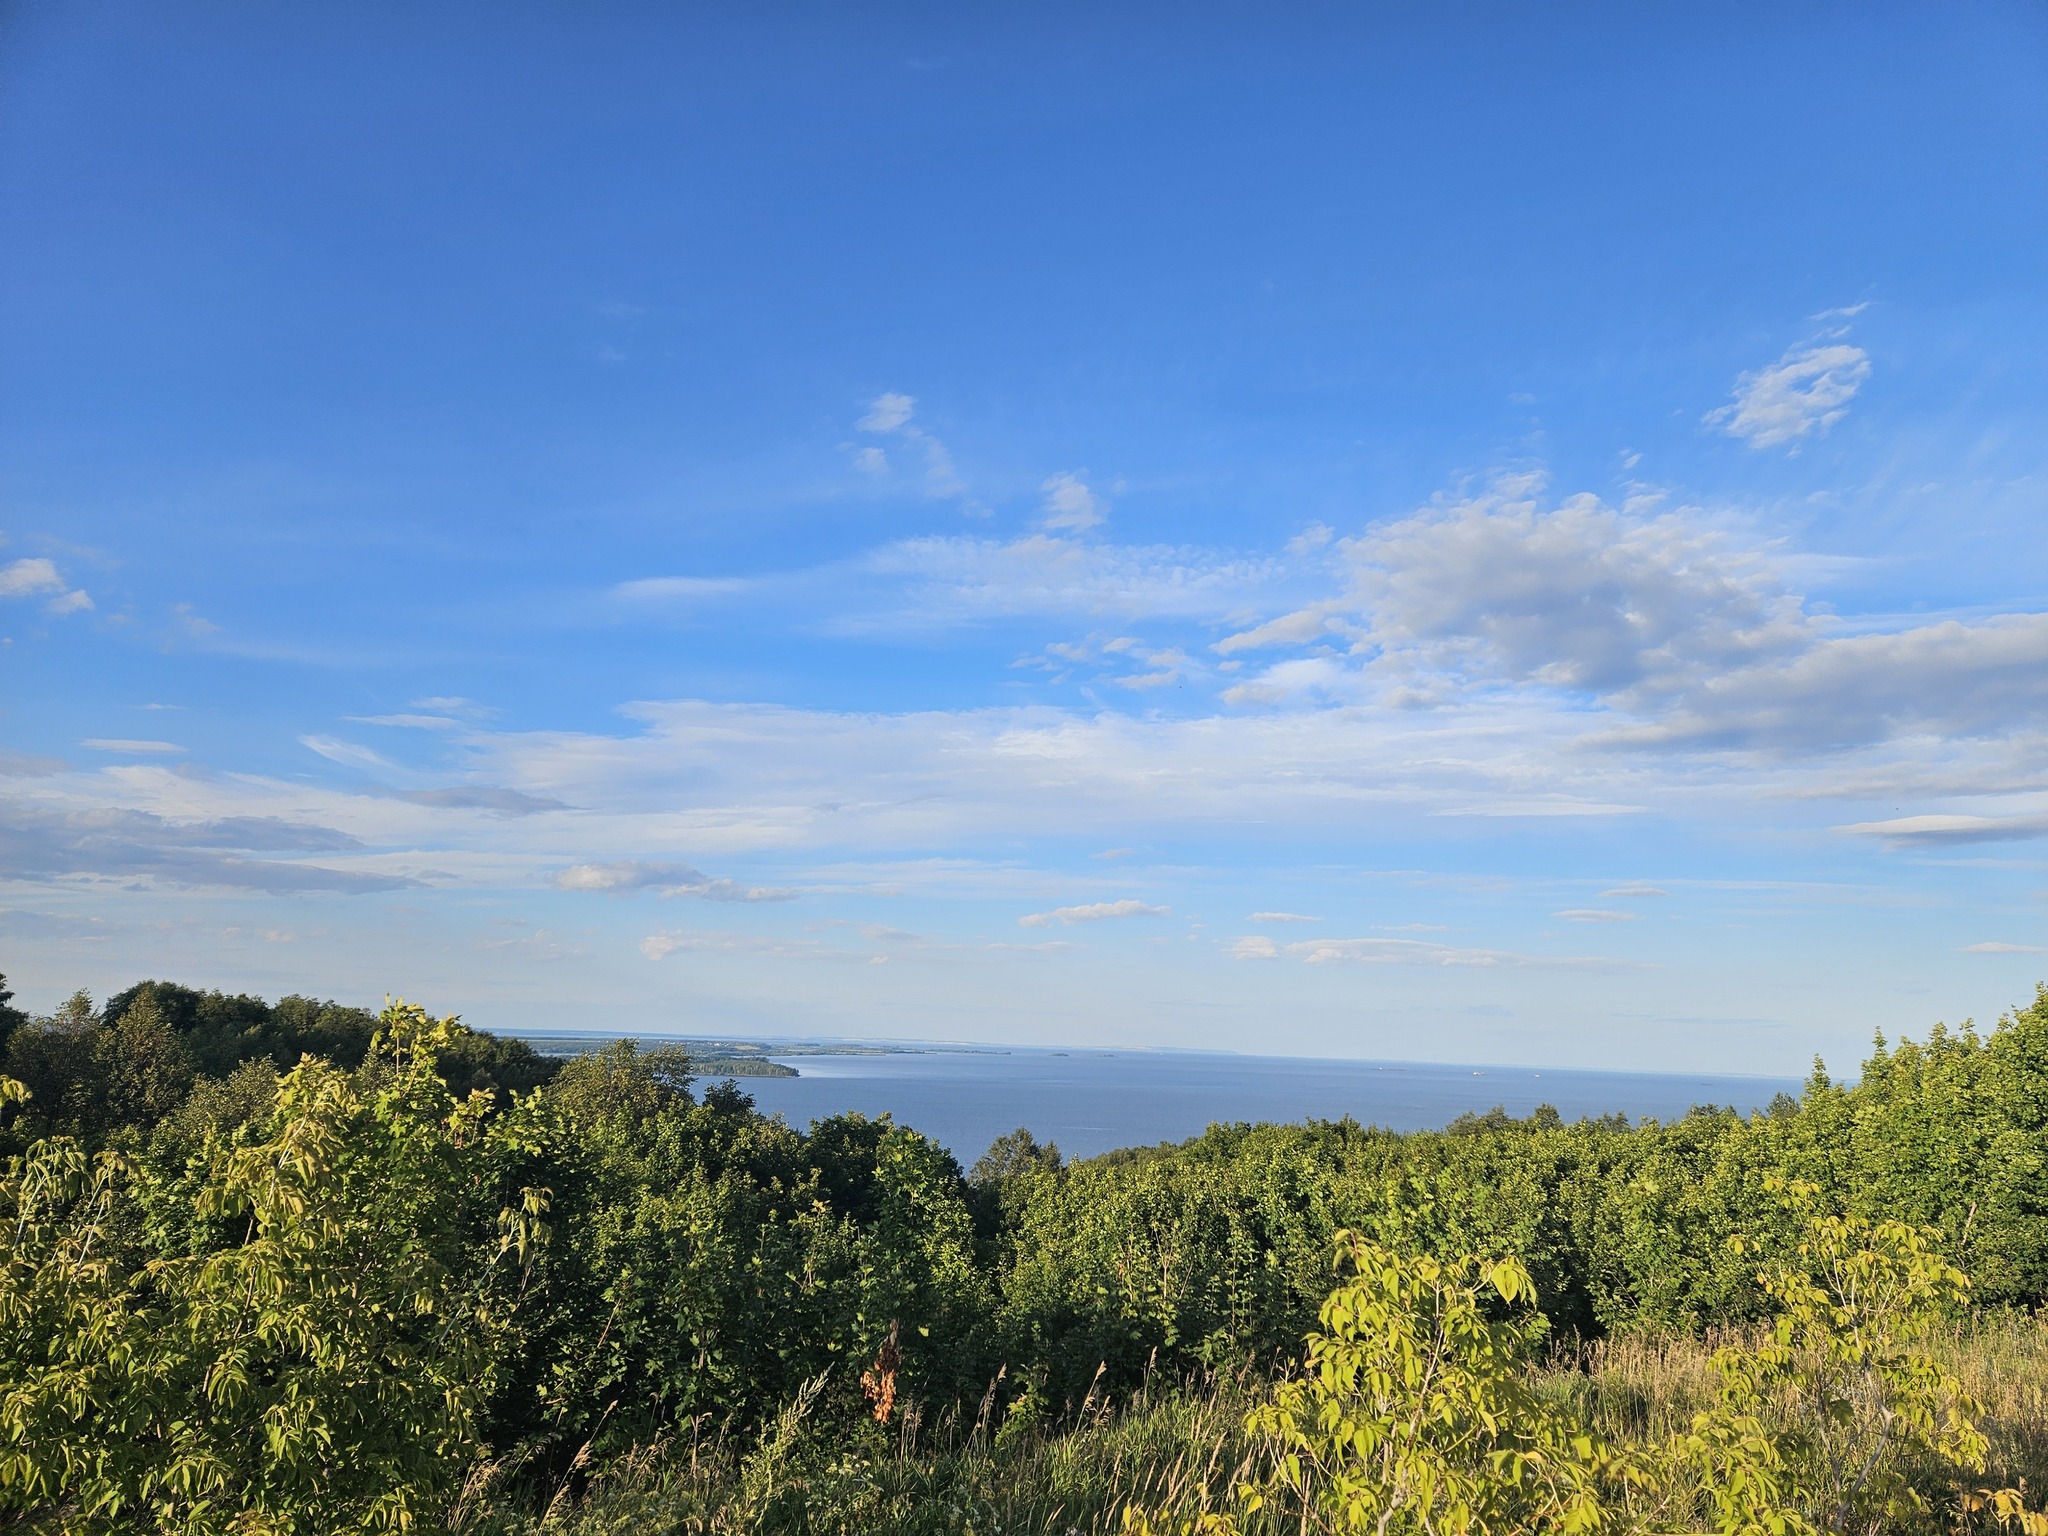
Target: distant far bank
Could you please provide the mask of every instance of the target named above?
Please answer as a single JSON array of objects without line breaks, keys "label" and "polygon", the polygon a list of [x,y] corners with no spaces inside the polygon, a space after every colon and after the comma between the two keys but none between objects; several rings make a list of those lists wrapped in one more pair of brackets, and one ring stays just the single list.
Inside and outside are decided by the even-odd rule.
[{"label": "distant far bank", "polygon": [[[681,1046],[688,1050],[693,1071],[701,1078],[793,1078],[801,1075],[797,1069],[770,1058],[760,1046],[744,1042],[719,1042],[646,1036],[650,1043]],[[585,1054],[627,1037],[590,1035],[526,1035],[521,1037],[538,1055],[554,1058],[567,1058]]]},{"label": "distant far bank", "polygon": [[[1615,1072],[1549,1068],[1265,1057],[1177,1050],[1108,1050],[817,1040],[748,1042],[645,1035],[636,1038],[688,1048],[700,1078],[743,1077],[758,1106],[799,1126],[838,1113],[888,1114],[946,1145],[962,1162],[970,1162],[996,1138],[1022,1125],[1072,1158],[1199,1136],[1210,1124],[1349,1119],[1398,1131],[1442,1129],[1464,1115],[1483,1116],[1494,1110],[1522,1119],[1546,1105],[1564,1119],[1674,1120],[1700,1105],[1748,1111],[1769,1107],[1777,1094],[1797,1095],[1801,1080],[1776,1076]],[[608,1035],[523,1036],[544,1055],[580,1054],[619,1037]]]}]

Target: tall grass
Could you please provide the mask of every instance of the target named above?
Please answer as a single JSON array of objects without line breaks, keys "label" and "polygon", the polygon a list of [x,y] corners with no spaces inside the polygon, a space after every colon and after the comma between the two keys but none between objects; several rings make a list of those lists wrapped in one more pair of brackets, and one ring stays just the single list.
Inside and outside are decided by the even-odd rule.
[{"label": "tall grass", "polygon": [[[536,1491],[509,1466],[480,1474],[454,1524],[479,1536],[1112,1536],[1128,1503],[1180,1516],[1227,1506],[1258,1452],[1243,1425],[1261,1384],[1241,1376],[1180,1383],[1152,1382],[1129,1400],[1114,1405],[1094,1395],[1063,1424],[1038,1423],[1026,1412],[996,1426],[987,1400],[938,1412],[910,1403],[892,1425],[833,1422],[816,1412],[816,1392],[801,1395],[749,1446],[706,1432],[638,1448],[600,1468],[579,1467],[566,1479]],[[1710,1360],[1721,1339],[1632,1333],[1556,1350],[1539,1373],[1538,1386],[1614,1443],[1642,1445],[1680,1430],[1713,1401],[1719,1381]],[[2035,1508],[2048,1488],[2048,1319],[1996,1314],[1961,1324],[1934,1341],[1934,1352],[1959,1375],[1983,1409],[1981,1423],[1993,1443],[1986,1484],[2025,1487]]]}]

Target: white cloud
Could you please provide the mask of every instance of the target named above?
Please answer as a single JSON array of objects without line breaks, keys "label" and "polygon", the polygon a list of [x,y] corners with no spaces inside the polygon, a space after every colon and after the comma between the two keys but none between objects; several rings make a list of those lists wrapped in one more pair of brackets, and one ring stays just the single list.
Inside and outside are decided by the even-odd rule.
[{"label": "white cloud", "polygon": [[1330,616],[1337,605],[1333,603],[1322,603],[1288,614],[1227,637],[1212,647],[1218,654],[1229,655],[1248,650],[1284,645],[1304,645],[1330,637]]},{"label": "white cloud", "polygon": [[[1245,675],[1221,696],[1229,704],[1365,703],[1410,710],[1463,709],[1499,690],[1559,691],[1596,702],[1606,723],[1596,743],[1626,749],[1741,748],[1813,755],[1935,732],[1948,737],[2002,737],[2048,709],[2048,614],[1924,620],[1912,627],[1855,634],[1793,589],[1798,557],[1694,508],[1657,510],[1643,498],[1617,509],[1588,494],[1545,506],[1540,475],[1499,478],[1483,492],[1375,527],[1339,546],[1350,570],[1349,590],[1229,635],[1213,647],[1223,653],[1294,646],[1314,649]],[[1331,653],[1332,639],[1349,639],[1348,656]]]},{"label": "white cloud", "polygon": [[399,713],[401,714],[345,717],[352,723],[368,724],[393,729],[422,730],[440,732],[466,729],[464,722],[445,716]]},{"label": "white cloud", "polygon": [[1825,432],[1846,414],[1847,406],[1868,378],[1871,366],[1867,354],[1860,348],[1838,340],[1791,349],[1772,366],[1742,375],[1737,382],[1732,403],[1707,414],[1705,421],[1759,449],[1796,441],[1817,432]]},{"label": "white cloud", "polygon": [[[1636,690],[1646,703],[1734,665],[1794,649],[1811,638],[1812,624],[1772,556],[1696,512],[1617,509],[1588,494],[1545,508],[1540,474],[1501,476],[1479,494],[1436,504],[1341,544],[1350,575],[1349,590],[1227,637],[1214,647],[1221,653],[1347,639],[1357,669],[1368,669],[1390,702],[1410,707],[1440,705],[1478,688],[1526,684],[1607,696]],[[1333,666],[1306,669],[1285,663],[1241,684],[1240,699],[1264,701],[1305,691],[1345,692]]]},{"label": "white cloud", "polygon": [[393,770],[396,766],[372,749],[324,735],[310,734],[299,737],[300,743],[320,756],[344,766],[383,771]]},{"label": "white cloud", "polygon": [[2048,613],[2004,615],[1972,624],[1948,620],[1896,632],[1822,639],[1815,635],[1790,655],[1690,680],[1667,719],[1616,733],[1616,741],[1632,745],[1754,745],[1823,751],[1927,731],[1958,737],[2003,734],[2048,710]]},{"label": "white cloud", "polygon": [[793,939],[723,931],[679,930],[649,934],[638,943],[642,955],[655,962],[677,952],[758,956],[787,959],[870,962],[877,958],[867,951],[856,951],[830,946],[812,939]]},{"label": "white cloud", "polygon": [[1538,476],[1502,478],[1481,496],[1433,508],[1371,531],[1345,547],[1354,562],[1369,647],[1454,681],[1532,683],[1604,694],[1632,688],[1665,693],[1712,672],[1797,645],[1808,631],[1806,617],[1768,558],[1694,514],[1630,515],[1583,493],[1543,511]]},{"label": "white cloud", "polygon": [[1666,890],[1650,885],[1625,885],[1602,891],[1600,897],[1607,899],[1653,898],[1664,897],[1669,894]]},{"label": "white cloud", "polygon": [[[889,392],[877,397],[856,424],[859,431],[877,435],[892,435],[917,446],[925,456],[925,490],[930,496],[961,501],[963,511],[976,515],[987,515],[987,509],[967,495],[967,485],[958,473],[949,450],[939,438],[915,423],[915,399],[907,394]],[[855,456],[856,467],[871,474],[885,474],[889,468],[885,455],[872,447]]]},{"label": "white cloud", "polygon": [[23,597],[50,591],[64,591],[65,584],[52,561],[45,558],[24,558],[0,568],[0,597]]},{"label": "white cloud", "polygon": [[1305,923],[1322,921],[1319,917],[1287,912],[1264,911],[1250,913],[1248,920],[1255,923],[1271,924],[1282,923]]},{"label": "white cloud", "polygon": [[746,578],[669,576],[637,579],[619,583],[612,588],[614,595],[629,601],[682,601],[712,599],[731,596],[747,591],[752,584]]},{"label": "white cloud", "polygon": [[480,720],[495,716],[500,712],[495,708],[461,696],[428,696],[410,700],[410,708]]},{"label": "white cloud", "polygon": [[852,463],[857,470],[871,475],[882,476],[889,473],[890,467],[886,454],[880,447],[869,445],[858,449],[852,456]]},{"label": "white cloud", "polygon": [[858,429],[864,432],[884,434],[897,432],[910,423],[914,417],[915,402],[913,397],[900,393],[888,392],[879,396],[872,402],[868,411],[857,423]]},{"label": "white cloud", "polygon": [[1328,656],[1289,659],[1269,666],[1258,675],[1225,689],[1221,696],[1227,704],[1273,704],[1305,700],[1359,702],[1369,693],[1369,684],[1360,670]]},{"label": "white cloud", "polygon": [[2048,946],[2018,944],[1994,941],[1990,941],[1964,946],[1961,952],[1973,954],[2024,954],[2031,955],[2048,954]]},{"label": "white cloud", "polygon": [[627,860],[574,865],[557,873],[551,883],[564,891],[621,893],[652,889],[664,896],[688,896],[722,902],[776,902],[794,899],[797,893],[785,889],[749,886],[727,879],[707,877],[693,867],[684,863]]},{"label": "white cloud", "polygon": [[1000,616],[1035,615],[1133,619],[1218,619],[1268,593],[1286,574],[1270,560],[1237,559],[1216,551],[1184,547],[1111,545],[1038,533],[1010,541],[964,537],[937,537],[900,541],[875,551],[861,562],[862,573],[903,583],[882,613],[852,614],[831,622],[840,631],[934,628]]},{"label": "white cloud", "polygon": [[1126,898],[1116,901],[1063,907],[1047,912],[1030,914],[1017,920],[1020,926],[1045,927],[1056,921],[1064,925],[1137,916],[1170,916],[1170,908],[1148,904],[1138,900]]},{"label": "white cloud", "polygon": [[43,557],[22,558],[0,568],[0,597],[17,598],[51,594],[45,608],[53,614],[62,615],[93,608],[94,604],[86,592],[69,588],[52,561]]},{"label": "white cloud", "polygon": [[1347,964],[1443,967],[1525,967],[1591,969],[1634,969],[1628,963],[1597,957],[1539,957],[1492,949],[1459,947],[1427,941],[1383,938],[1314,939],[1281,944],[1263,936],[1248,936],[1235,942],[1227,952],[1235,958],[1251,960],[1289,959],[1312,965]]},{"label": "white cloud", "polygon": [[138,883],[175,888],[211,887],[280,896],[299,894],[358,894],[403,889],[420,883],[410,877],[364,868],[339,868],[293,855],[349,853],[361,847],[357,840],[336,828],[278,816],[248,815],[174,818],[128,807],[11,801],[0,805],[0,844],[7,879],[40,883],[114,882],[131,889]]},{"label": "white cloud", "polygon": [[88,738],[79,743],[84,747],[96,751],[126,755],[167,755],[183,753],[186,749],[178,744],[157,740],[146,740],[115,738]]},{"label": "white cloud", "polygon": [[1100,525],[1107,517],[1107,506],[1085,483],[1086,470],[1055,473],[1043,483],[1044,501],[1042,524],[1045,528],[1081,531]]},{"label": "white cloud", "polygon": [[2048,814],[1998,818],[1959,814],[1923,814],[1841,826],[1834,830],[1847,835],[1879,838],[1893,846],[1952,845],[2000,841],[2016,841],[2048,836]]},{"label": "white cloud", "polygon": [[1556,918],[1575,923],[1611,923],[1635,921],[1639,915],[1632,912],[1606,909],[1566,909],[1551,914]]}]

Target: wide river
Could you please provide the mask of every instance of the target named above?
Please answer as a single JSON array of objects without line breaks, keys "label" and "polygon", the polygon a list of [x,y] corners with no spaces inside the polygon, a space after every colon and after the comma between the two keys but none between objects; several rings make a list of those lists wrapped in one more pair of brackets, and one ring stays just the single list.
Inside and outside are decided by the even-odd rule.
[{"label": "wide river", "polygon": [[762,1109],[798,1125],[841,1112],[886,1113],[945,1144],[966,1165],[996,1137],[1022,1125],[1072,1158],[1199,1135],[1211,1123],[1351,1118],[1396,1130],[1439,1128],[1465,1111],[1483,1113],[1495,1104],[1520,1117],[1546,1102],[1568,1119],[1612,1114],[1673,1120],[1697,1104],[1731,1105],[1745,1113],[1801,1086],[1796,1079],[1291,1059],[1172,1051],[937,1051],[869,1056],[803,1055],[786,1058],[802,1075],[796,1079],[748,1078],[739,1083]]}]

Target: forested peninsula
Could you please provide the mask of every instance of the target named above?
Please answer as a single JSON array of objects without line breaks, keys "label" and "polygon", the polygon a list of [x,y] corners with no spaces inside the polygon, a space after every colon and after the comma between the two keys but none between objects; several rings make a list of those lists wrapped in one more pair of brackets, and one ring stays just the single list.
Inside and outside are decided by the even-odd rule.
[{"label": "forested peninsula", "polygon": [[0,1000],[0,1524],[44,1532],[1136,1532],[1461,1531],[2048,1532],[2048,990],[1995,1025],[1876,1045],[1852,1084],[1815,1069],[1802,1094],[1749,1114],[1707,1105],[1672,1123],[1471,1116],[1439,1132],[1400,1135],[1347,1121],[1213,1127],[1199,1139],[1070,1163],[1020,1130],[967,1169],[913,1128],[851,1114],[792,1128],[675,1047],[620,1044],[561,1060],[399,1002],[376,1014],[298,996],[273,1002],[150,982],[32,1019]]}]

